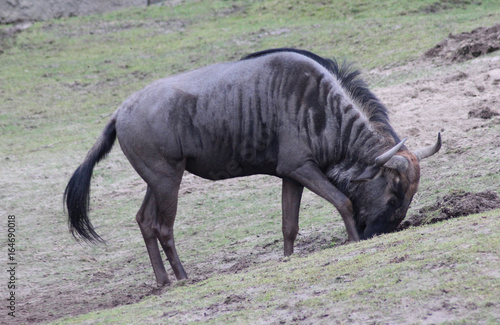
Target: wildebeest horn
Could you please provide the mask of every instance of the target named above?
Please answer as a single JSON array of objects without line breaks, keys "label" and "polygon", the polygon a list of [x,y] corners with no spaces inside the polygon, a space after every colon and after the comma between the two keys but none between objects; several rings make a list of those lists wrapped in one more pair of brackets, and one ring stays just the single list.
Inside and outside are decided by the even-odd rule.
[{"label": "wildebeest horn", "polygon": [[403,157],[395,155],[400,149],[404,144],[406,138],[392,148],[376,158],[375,160],[375,164],[365,169],[363,173],[356,178],[351,181],[355,183],[364,182],[373,179],[379,172],[382,166],[395,169],[402,171],[407,168],[408,164],[407,160]]},{"label": "wildebeest horn", "polygon": [[379,166],[383,166],[397,153],[404,144],[407,139],[406,138],[402,140],[402,141],[386,152],[382,154],[375,159],[375,164]]},{"label": "wildebeest horn", "polygon": [[413,152],[418,159],[419,161],[430,156],[431,156],[439,151],[441,147],[442,142],[440,133],[438,133],[438,137],[437,142],[433,145],[417,150]]}]

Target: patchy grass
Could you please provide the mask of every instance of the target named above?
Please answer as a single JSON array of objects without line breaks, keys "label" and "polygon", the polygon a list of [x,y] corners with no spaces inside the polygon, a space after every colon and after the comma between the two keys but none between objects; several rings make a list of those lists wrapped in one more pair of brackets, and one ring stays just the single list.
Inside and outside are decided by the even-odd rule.
[{"label": "patchy grass", "polygon": [[500,289],[498,272],[500,236],[500,209],[434,225],[416,228],[399,233],[380,236],[372,240],[323,250],[306,256],[298,256],[260,264],[249,268],[244,273],[212,277],[198,283],[188,285],[180,282],[164,291],[161,296],[153,296],[131,306],[124,306],[57,321],[52,324],[102,323],[187,323],[202,321],[210,324],[231,323],[246,324],[303,321],[315,323],[437,323],[443,320],[454,323],[493,323],[499,320],[497,293]]},{"label": "patchy grass", "polygon": [[[144,322],[195,321],[250,323],[264,319],[291,321],[306,319],[328,323],[332,320],[360,322],[397,322],[406,314],[415,314],[418,320],[439,321],[439,314],[446,319],[495,321],[497,286],[489,286],[498,276],[493,265],[499,257],[486,248],[498,242],[498,232],[474,237],[473,230],[499,229],[494,212],[484,221],[480,215],[468,220],[448,222],[444,237],[436,226],[381,237],[354,245],[340,245],[345,238],[344,225],[331,206],[306,190],[301,211],[301,233],[297,242],[297,257],[281,259],[280,181],[266,176],[212,183],[187,176],[184,181],[176,225],[178,251],[192,280],[176,283],[158,296],[150,296],[156,292],[152,270],[134,217],[146,189],[118,147],[96,168],[93,180],[90,214],[98,232],[108,241],[108,246],[77,244],[68,233],[62,204],[62,194],[70,176],[95,141],[113,110],[129,95],[157,78],[224,60],[235,60],[245,53],[280,46],[304,48],[328,57],[347,58],[370,72],[368,81],[377,86],[397,84],[467,66],[459,65],[375,73],[413,61],[447,35],[498,22],[500,6],[497,1],[459,1],[451,7],[452,1],[331,1],[268,1],[187,1],[177,5],[136,8],[100,15],[39,22],[10,40],[0,56],[0,154],[3,187],[0,212],[17,215],[17,243],[19,266],[19,314],[22,322],[39,323],[92,310],[96,312],[62,322],[118,323],[132,319]],[[456,187],[472,191],[498,188],[500,175],[491,168],[471,183],[470,172],[476,162],[450,168],[449,159],[426,162],[417,208]],[[471,130],[471,136],[488,136],[499,130],[498,124],[486,129]],[[483,147],[469,147],[470,157],[482,157]],[[492,167],[498,160],[485,156],[478,164]],[[453,248],[463,246],[468,238],[473,244],[455,254]],[[446,157],[454,158],[466,149],[460,148]],[[468,252],[486,245],[485,253]],[[440,2],[434,13],[424,9]],[[478,269],[490,274],[472,277]],[[450,177],[434,177],[444,170]],[[440,269],[437,257],[446,260]],[[411,251],[406,259],[401,248]]]}]

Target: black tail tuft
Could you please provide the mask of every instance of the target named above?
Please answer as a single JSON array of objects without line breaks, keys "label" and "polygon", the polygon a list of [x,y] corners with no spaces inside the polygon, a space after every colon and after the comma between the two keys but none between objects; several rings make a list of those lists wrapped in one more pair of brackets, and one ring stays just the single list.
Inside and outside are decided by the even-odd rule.
[{"label": "black tail tuft", "polygon": [[113,118],[106,126],[100,137],[89,152],[83,163],[77,169],[72,176],[64,192],[64,199],[68,214],[68,222],[70,231],[75,238],[80,237],[85,240],[90,242],[94,241],[105,242],[94,230],[88,216],[88,212],[90,199],[90,188],[91,178],[94,166],[110,152],[116,138],[115,120]]}]

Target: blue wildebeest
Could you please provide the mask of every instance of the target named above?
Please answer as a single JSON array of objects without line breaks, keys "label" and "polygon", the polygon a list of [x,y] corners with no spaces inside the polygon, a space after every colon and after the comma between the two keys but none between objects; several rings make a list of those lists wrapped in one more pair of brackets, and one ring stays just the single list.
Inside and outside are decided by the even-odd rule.
[{"label": "blue wildebeest", "polygon": [[124,153],[137,172],[147,183],[146,195],[136,217],[141,230],[158,284],[163,285],[169,283],[158,245],[159,241],[178,280],[188,278],[175,249],[173,228],[177,207],[179,188],[184,170],[211,180],[257,174],[267,174],[282,178],[282,230],[284,238],[284,255],[290,255],[299,229],[298,220],[302,190],[306,187],[335,206],[345,223],[349,240],[354,241],[393,231],[404,218],[418,185],[420,175],[419,160],[434,154],[440,149],[441,141],[439,134],[436,144],[412,153],[406,148],[389,123],[386,109],[359,78],[359,72],[333,60],[325,59],[307,51],[291,49],[273,49],[248,55],[239,61],[217,64],[156,81],[133,95],[116,110],[101,135],[67,185],[65,196],[71,232],[87,240],[100,240],[88,218],[90,182],[93,168],[111,149],[117,136]]}]

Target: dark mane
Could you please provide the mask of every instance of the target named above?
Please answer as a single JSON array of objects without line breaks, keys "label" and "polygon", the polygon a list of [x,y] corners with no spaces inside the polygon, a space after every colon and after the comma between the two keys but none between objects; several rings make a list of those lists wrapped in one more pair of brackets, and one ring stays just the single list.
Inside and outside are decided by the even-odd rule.
[{"label": "dark mane", "polygon": [[337,77],[340,82],[342,87],[355,99],[360,103],[365,113],[371,122],[377,123],[381,126],[383,131],[389,134],[394,138],[396,142],[400,141],[394,130],[390,125],[387,109],[373,93],[369,90],[367,85],[360,77],[361,72],[345,61],[339,64],[336,59],[327,59],[305,50],[290,48],[275,48],[261,51],[245,55],[240,60],[252,59],[274,53],[283,52],[291,52],[300,54],[309,58],[317,62]]}]

